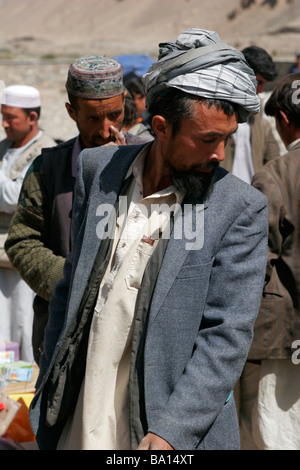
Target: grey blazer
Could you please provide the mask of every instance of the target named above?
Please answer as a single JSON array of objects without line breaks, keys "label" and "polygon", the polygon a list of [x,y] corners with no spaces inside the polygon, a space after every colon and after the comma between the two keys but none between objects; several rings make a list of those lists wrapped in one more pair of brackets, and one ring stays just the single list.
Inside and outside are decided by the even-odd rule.
[{"label": "grey blazer", "polygon": [[[216,173],[216,182],[207,200],[185,199],[182,206],[183,225],[188,214],[203,214],[202,235],[203,244],[197,249],[188,245],[190,233],[182,230],[182,237],[174,229],[170,236],[155,285],[148,314],[148,322],[144,342],[142,377],[144,385],[144,408],[148,431],[163,437],[176,449],[239,449],[239,434],[234,400],[229,398],[245,362],[251,343],[253,326],[259,307],[263,286],[267,256],[267,199],[259,191],[236,178],[220,167]],[[88,302],[95,295],[89,277],[95,275],[94,264],[101,243],[100,253],[105,252],[103,237],[99,231],[97,209],[100,204],[107,204],[106,209],[113,208],[121,189],[128,168],[140,150],[140,146],[107,147],[83,151],[79,157],[72,225],[72,251],[66,260],[63,279],[57,284],[50,304],[49,321],[46,329],[45,350],[41,360],[37,391],[30,407],[30,421],[41,449],[55,448],[64,422],[48,426],[46,416],[57,408],[56,398],[49,402],[54,387],[58,397],[62,389],[59,377],[68,369],[68,379],[75,376],[79,369],[73,360],[71,367],[65,360],[65,355],[72,356],[73,347],[84,342],[81,332],[64,350],[65,344],[74,332],[79,331],[82,320],[82,300],[85,296]],[[132,410],[130,422],[133,448],[140,438]],[[73,387],[67,399],[78,391]],[[57,411],[58,420],[63,409]]]}]

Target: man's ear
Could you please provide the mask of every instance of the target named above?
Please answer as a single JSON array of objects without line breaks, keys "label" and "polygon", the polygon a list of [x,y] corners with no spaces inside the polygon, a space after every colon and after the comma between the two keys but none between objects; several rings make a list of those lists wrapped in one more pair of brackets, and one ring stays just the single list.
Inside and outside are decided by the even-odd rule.
[{"label": "man's ear", "polygon": [[66,101],[65,106],[66,108],[70,118],[76,122],[76,114],[75,110],[71,104],[67,102]]},{"label": "man's ear", "polygon": [[29,119],[32,124],[36,124],[38,120],[38,113],[35,111],[30,111],[29,116],[28,114],[29,118]]},{"label": "man's ear", "polygon": [[285,125],[288,126],[290,123],[290,121],[285,113],[281,110],[279,111],[282,119]]},{"label": "man's ear", "polygon": [[159,115],[155,115],[152,119],[152,126],[153,130],[158,138],[163,139],[168,135],[168,133],[170,126],[164,117]]}]

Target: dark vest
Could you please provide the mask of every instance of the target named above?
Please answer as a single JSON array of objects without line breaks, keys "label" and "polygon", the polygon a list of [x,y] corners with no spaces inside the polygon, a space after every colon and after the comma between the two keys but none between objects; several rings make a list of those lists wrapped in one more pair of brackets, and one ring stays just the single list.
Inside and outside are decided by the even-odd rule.
[{"label": "dark vest", "polygon": [[[47,230],[46,229],[47,237],[44,241],[45,246],[53,251],[55,255],[66,257],[70,250],[70,230],[74,189],[76,180],[72,175],[72,153],[75,139],[72,139],[67,142],[52,148],[43,149],[42,154],[42,168],[44,176],[44,184],[46,192],[44,196],[47,201],[45,205],[44,214]],[[32,338],[34,358],[38,364],[43,345],[44,330],[46,326],[48,318],[48,308],[49,302],[42,298],[36,295],[33,305],[34,311],[33,331]]]}]

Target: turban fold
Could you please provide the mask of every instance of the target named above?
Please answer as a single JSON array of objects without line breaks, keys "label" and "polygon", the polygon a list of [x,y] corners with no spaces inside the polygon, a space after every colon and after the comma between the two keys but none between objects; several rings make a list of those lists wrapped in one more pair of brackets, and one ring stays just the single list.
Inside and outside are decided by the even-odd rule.
[{"label": "turban fold", "polygon": [[216,32],[191,28],[180,34],[177,40],[159,44],[159,54],[158,61],[152,64],[143,78],[143,82],[146,94],[146,106],[149,107],[163,91],[169,88],[176,88],[190,94],[196,95],[208,99],[225,100],[234,104],[238,105],[238,118],[239,122],[245,121],[249,115],[259,111],[260,102],[256,92],[257,83],[254,71],[249,67],[243,54],[232,47],[222,42]]}]

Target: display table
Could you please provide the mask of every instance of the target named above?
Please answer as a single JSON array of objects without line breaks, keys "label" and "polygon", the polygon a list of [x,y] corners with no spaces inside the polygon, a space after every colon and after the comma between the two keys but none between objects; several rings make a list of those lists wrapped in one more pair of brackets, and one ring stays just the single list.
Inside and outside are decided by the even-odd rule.
[{"label": "display table", "polygon": [[35,389],[35,384],[39,373],[39,369],[37,365],[32,365],[32,372],[33,370],[32,378],[30,382],[14,382],[10,383],[4,388],[3,392],[7,395],[13,399],[17,401],[21,397],[28,408],[34,395]]}]

